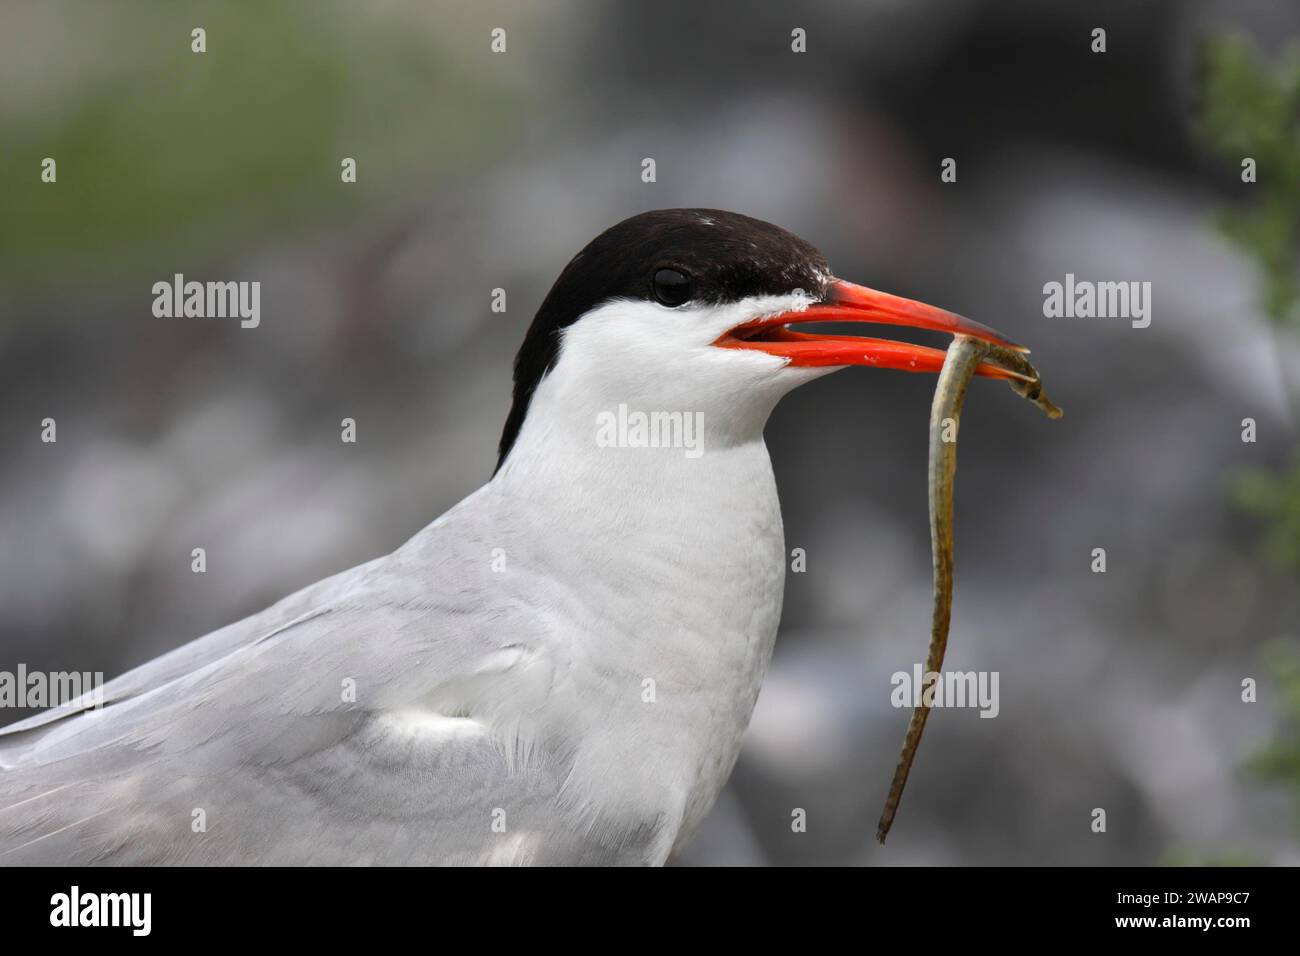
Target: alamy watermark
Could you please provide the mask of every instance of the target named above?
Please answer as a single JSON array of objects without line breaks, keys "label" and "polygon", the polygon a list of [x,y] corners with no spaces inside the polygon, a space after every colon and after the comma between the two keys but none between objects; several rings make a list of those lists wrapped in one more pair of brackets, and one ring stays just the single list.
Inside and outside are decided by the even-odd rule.
[{"label": "alamy watermark", "polygon": [[240,317],[242,328],[256,328],[260,323],[260,281],[185,281],[183,274],[177,273],[170,282],[160,281],[153,284],[153,316],[160,318],[190,317],[201,318],[221,318]]},{"label": "alamy watermark", "polygon": [[1151,323],[1151,281],[1102,281],[1076,280],[1074,273],[1066,273],[1065,282],[1049,281],[1043,287],[1044,302],[1043,315],[1050,318],[1129,318],[1133,328],[1147,328]]},{"label": "alamy watermark", "polygon": [[151,892],[82,892],[78,885],[72,885],[69,892],[51,895],[50,925],[54,927],[114,927],[129,928],[136,937],[149,936],[151,931]]},{"label": "alamy watermark", "polygon": [[981,718],[994,718],[1000,713],[999,690],[999,672],[971,671],[924,672],[920,663],[914,665],[911,673],[899,671],[891,675],[891,704],[897,708],[914,708],[920,706],[936,708],[979,708]]},{"label": "alamy watermark", "polygon": [[596,416],[596,445],[602,448],[682,448],[687,459],[698,459],[703,453],[703,412],[698,412],[629,410],[626,404],[620,403],[616,411],[601,411]]},{"label": "alamy watermark", "polygon": [[0,670],[0,707],[40,709],[59,706],[85,697],[89,709],[102,709],[104,674],[100,672],[29,671],[24,663],[19,663],[16,672]]}]

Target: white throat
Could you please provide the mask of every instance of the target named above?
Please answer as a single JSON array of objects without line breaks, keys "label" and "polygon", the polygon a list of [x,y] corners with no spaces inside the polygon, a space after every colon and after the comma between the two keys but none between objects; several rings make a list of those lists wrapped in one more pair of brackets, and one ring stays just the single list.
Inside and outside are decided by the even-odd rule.
[{"label": "white throat", "polygon": [[[711,341],[752,314],[790,309],[791,296],[769,301],[699,310],[665,310],[647,303],[613,302],[589,314],[567,330],[556,367],[538,385],[516,444],[487,490],[517,556],[514,563],[555,579],[537,592],[555,595],[555,606],[542,609],[574,662],[574,699],[602,720],[601,732],[574,736],[578,746],[568,784],[576,802],[600,789],[602,806],[611,807],[610,786],[621,788],[630,814],[653,792],[669,817],[674,840],[687,835],[711,805],[732,767],[771,653],[782,605],[786,557],[779,504],[762,431],[769,413],[785,391],[831,370],[787,368],[781,358],[714,348]],[[618,414],[620,404],[630,412],[698,414],[700,448],[601,444],[601,414]],[[629,749],[638,754],[637,773],[622,772]]]},{"label": "white throat", "polygon": [[662,479],[670,484],[702,478],[709,469],[682,470],[682,460],[707,459],[711,453],[761,442],[762,430],[775,403],[790,389],[834,370],[825,368],[791,368],[783,359],[757,352],[720,349],[711,344],[724,333],[742,322],[807,306],[810,296],[799,294],[757,297],[725,305],[700,305],[669,309],[647,301],[614,300],[592,310],[564,330],[558,361],[535,389],[526,418],[497,480],[534,484],[555,479],[554,470],[567,480],[630,479],[638,488]]}]

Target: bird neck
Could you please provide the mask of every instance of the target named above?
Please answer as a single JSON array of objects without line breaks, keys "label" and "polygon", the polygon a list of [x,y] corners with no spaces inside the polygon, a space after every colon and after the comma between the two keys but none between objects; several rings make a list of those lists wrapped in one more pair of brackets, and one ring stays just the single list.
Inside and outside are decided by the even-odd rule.
[{"label": "bird neck", "polygon": [[593,441],[595,420],[578,415],[569,431],[555,415],[526,425],[504,466],[485,490],[492,535],[508,555],[510,571],[493,584],[512,604],[546,622],[547,634],[562,650],[563,680],[580,706],[570,713],[559,703],[545,714],[538,736],[567,741],[566,798],[585,806],[599,794],[603,826],[638,826],[645,806],[657,808],[674,823],[667,834],[689,833],[712,804],[736,758],[775,640],[784,591],[784,539],[775,483],[759,420],[744,439],[736,431],[712,433],[705,427],[702,454],[692,458],[682,448],[600,447]]}]

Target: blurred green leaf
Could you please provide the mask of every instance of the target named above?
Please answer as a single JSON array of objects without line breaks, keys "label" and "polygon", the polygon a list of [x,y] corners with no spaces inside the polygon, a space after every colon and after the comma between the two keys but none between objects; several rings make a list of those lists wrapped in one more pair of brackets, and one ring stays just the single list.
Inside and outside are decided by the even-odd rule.
[{"label": "blurred green leaf", "polygon": [[[1294,330],[1300,327],[1300,49],[1293,46],[1272,69],[1246,39],[1220,36],[1205,46],[1204,101],[1200,133],[1215,152],[1239,165],[1248,156],[1256,161],[1257,181],[1249,186],[1253,200],[1244,208],[1224,212],[1219,219],[1220,230],[1256,263],[1260,276],[1262,308],[1271,319]],[[1276,472],[1255,469],[1233,483],[1233,493],[1240,508],[1266,521],[1265,548],[1273,563],[1300,573],[1300,458],[1298,454],[1292,465]],[[1300,651],[1284,644],[1267,647],[1266,657],[1282,696],[1282,727],[1275,739],[1251,758],[1248,768],[1260,778],[1290,784],[1300,820]]]},{"label": "blurred green leaf", "polygon": [[1275,473],[1261,469],[1249,472],[1235,482],[1233,490],[1238,504],[1243,510],[1266,521],[1265,546],[1270,558],[1279,566],[1300,572],[1300,455],[1290,466]]},{"label": "blurred green leaf", "polygon": [[1264,779],[1286,783],[1291,786],[1296,796],[1297,823],[1300,827],[1300,652],[1295,647],[1278,643],[1266,649],[1266,659],[1282,694],[1284,728],[1274,741],[1260,750],[1250,762],[1250,769]]},{"label": "blurred green leaf", "polygon": [[1300,323],[1300,192],[1300,47],[1292,47],[1276,66],[1270,68],[1248,41],[1237,37],[1221,37],[1208,42],[1205,49],[1204,98],[1201,134],[1214,152],[1237,163],[1248,156],[1256,161],[1258,180],[1250,188],[1256,197],[1247,208],[1225,212],[1220,219],[1221,230],[1258,264],[1263,278],[1262,307],[1274,321]]},{"label": "blurred green leaf", "polygon": [[[441,178],[473,166],[510,127],[511,98],[486,66],[487,56],[452,45],[440,25],[463,14],[445,5],[370,11],[362,4],[298,1],[281,3],[221,3],[195,9],[147,2],[116,6],[116,16],[101,21],[109,61],[93,84],[59,74],[88,64],[54,65],[29,102],[52,103],[50,111],[29,110],[5,118],[5,145],[0,151],[0,183],[6,183],[0,220],[0,279],[9,284],[56,282],[71,276],[93,282],[137,266],[165,273],[181,257],[220,254],[341,220],[402,207],[413,188],[426,191]],[[96,28],[86,15],[69,7],[54,24],[64,32]],[[342,188],[339,163],[347,155],[359,160],[358,184]],[[197,24],[207,30],[207,53],[191,53],[189,32]],[[57,160],[57,184],[40,183],[41,160]],[[72,90],[63,100],[49,92],[62,84]]]}]

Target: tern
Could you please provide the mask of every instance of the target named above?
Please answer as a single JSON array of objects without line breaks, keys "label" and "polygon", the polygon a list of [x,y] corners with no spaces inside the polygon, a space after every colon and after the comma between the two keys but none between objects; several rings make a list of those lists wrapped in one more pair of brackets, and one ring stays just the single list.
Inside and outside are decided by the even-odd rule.
[{"label": "tern", "polygon": [[[718,209],[671,209],[638,214],[602,232],[566,265],[537,312],[515,361],[513,398],[492,479],[390,554],[331,577],[112,680],[99,691],[0,730],[0,864],[664,864],[688,841],[729,779],[779,631],[786,563],[781,511],[762,430],[777,400],[799,385],[850,365],[937,373],[944,351],[887,339],[793,331],[790,326],[815,322],[891,324],[969,335],[1012,347],[999,333],[959,315],[835,278],[817,248],[773,224]],[[673,446],[687,420],[698,425],[694,450]],[[1011,373],[983,364],[978,374],[1002,378]],[[645,422],[669,423],[646,441]]]}]

